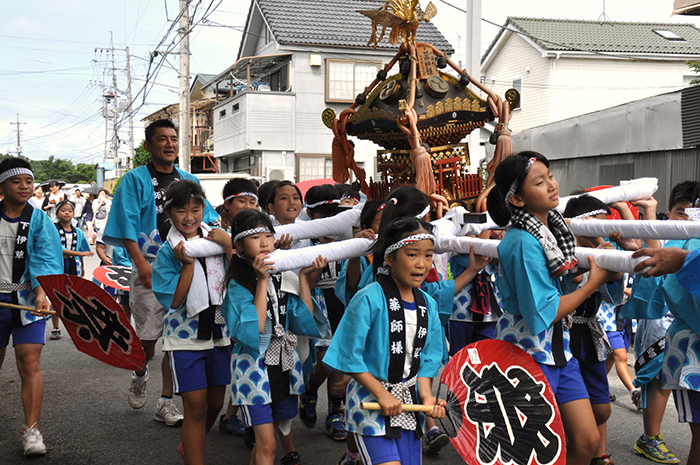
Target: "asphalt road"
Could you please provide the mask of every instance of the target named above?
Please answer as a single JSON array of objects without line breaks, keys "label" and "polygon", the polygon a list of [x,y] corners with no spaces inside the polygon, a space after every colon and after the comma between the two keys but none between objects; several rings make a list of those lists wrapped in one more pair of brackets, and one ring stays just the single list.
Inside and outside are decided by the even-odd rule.
[{"label": "asphalt road", "polygon": [[[24,428],[20,394],[20,383],[14,361],[14,353],[10,345],[0,376],[0,465],[23,464],[27,463],[84,465],[123,464],[182,464],[177,449],[180,439],[180,428],[171,428],[152,419],[160,389],[160,362],[163,354],[158,352],[151,365],[147,405],[142,410],[133,410],[128,405],[126,395],[130,380],[129,372],[108,366],[77,351],[64,329],[64,337],[57,341],[49,341],[47,324],[47,340],[42,359],[45,388],[40,427],[49,451],[44,457],[26,458],[22,456],[21,435]],[[611,391],[619,399],[612,404],[612,415],[608,425],[608,451],[617,464],[632,465],[653,463],[635,454],[633,444],[642,431],[642,415],[633,406],[626,391],[612,370]],[[303,465],[334,465],[345,449],[345,443],[336,442],[324,435],[325,402],[321,401],[319,407],[319,423],[310,431],[298,419],[294,421],[293,437]],[[219,433],[215,426],[207,438],[207,464],[248,464],[251,455],[241,439]],[[671,450],[685,463],[690,448],[690,431],[687,425],[679,424],[671,398],[667,409],[662,431]],[[439,455],[424,455],[424,464],[460,464],[465,463],[449,444]],[[97,264],[96,259],[87,259],[86,267],[89,273]],[[278,448],[277,461],[283,455]],[[326,398],[323,389],[319,398]],[[181,408],[180,399],[175,402]]]}]

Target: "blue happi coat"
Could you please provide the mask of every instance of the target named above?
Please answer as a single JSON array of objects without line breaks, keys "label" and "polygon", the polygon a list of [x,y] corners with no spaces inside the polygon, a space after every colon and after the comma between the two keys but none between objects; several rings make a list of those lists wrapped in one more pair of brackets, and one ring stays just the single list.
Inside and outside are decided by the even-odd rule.
[{"label": "blue happi coat", "polygon": [[[390,357],[389,330],[389,313],[384,292],[380,284],[375,282],[363,287],[351,300],[323,360],[324,364],[334,370],[348,374],[354,374],[368,372],[378,380],[387,382]],[[376,402],[376,398],[364,387],[354,379],[349,382],[347,390],[346,427],[348,431],[370,436],[380,436],[385,434],[385,418],[381,411],[368,411],[360,408],[360,402]],[[441,366],[443,352],[441,339],[444,338],[435,300],[427,292],[422,292],[428,308],[428,333],[424,348],[420,353],[420,368],[416,376],[432,378],[436,376]],[[424,415],[420,414],[419,418],[424,421]]]},{"label": "blue happi coat", "polygon": [[[665,301],[675,318],[667,332],[665,354],[662,374],[663,386],[667,389],[683,389],[700,391],[700,247],[689,252],[684,265],[676,274],[666,276],[663,286],[663,290]],[[687,249],[697,246],[697,239],[692,239],[683,247]]]},{"label": "blue happi coat", "polygon": [[[104,234],[105,243],[115,246],[124,247],[124,240],[130,240],[136,242],[145,258],[153,261],[163,241],[158,232],[155,193],[152,179],[148,168],[144,165],[130,171],[124,175],[115,193]],[[214,222],[219,215],[206,200],[203,222],[208,224]],[[174,167],[176,177],[193,181],[199,183],[198,179],[193,175]]]},{"label": "blue happi coat", "polygon": [[[56,274],[62,274],[64,269],[61,243],[58,231],[51,219],[39,209],[34,208],[31,219],[27,227],[21,221],[17,228],[29,227],[27,238],[27,255],[25,265],[25,270],[19,284],[30,282],[31,289],[18,291],[18,305],[34,307],[36,296],[34,289],[39,286],[37,276]],[[34,315],[27,311],[19,311],[22,325],[30,324],[44,317]]]},{"label": "blue happi coat", "polygon": [[[501,270],[499,284],[502,298],[503,314],[498,321],[496,338],[510,342],[524,349],[540,364],[555,365],[552,349],[553,324],[557,314],[562,291],[559,280],[550,275],[544,251],[541,245],[533,235],[521,228],[510,228],[498,246],[499,263]],[[569,330],[563,330],[564,354],[567,361],[571,359]]]},{"label": "blue happi coat", "polygon": [[[237,343],[233,346],[232,361],[232,404],[237,405],[264,405],[272,402],[265,357],[272,335],[272,315],[267,316],[263,332],[259,332],[259,321],[253,295],[249,290],[232,280],[229,284],[221,309],[232,339]],[[298,335],[319,338],[325,337],[329,327],[327,319],[316,305],[313,314],[302,300],[296,295],[290,292],[286,308],[286,330]],[[290,374],[290,395],[296,395],[304,392],[304,386],[301,361],[297,349],[294,353],[294,365]],[[295,280],[295,275],[290,272],[282,273],[283,287],[285,279]],[[304,348],[304,344],[300,341],[298,349]]]}]

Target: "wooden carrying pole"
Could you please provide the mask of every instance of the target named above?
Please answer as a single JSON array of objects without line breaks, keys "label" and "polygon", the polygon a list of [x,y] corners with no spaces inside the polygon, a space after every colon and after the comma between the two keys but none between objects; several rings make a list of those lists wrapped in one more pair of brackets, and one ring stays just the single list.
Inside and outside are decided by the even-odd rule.
[{"label": "wooden carrying pole", "polygon": [[[425,405],[419,404],[402,404],[402,411],[409,412],[428,412],[432,410],[434,406]],[[377,402],[360,402],[360,408],[368,410],[381,410],[381,405]]]},{"label": "wooden carrying pole", "polygon": [[47,310],[38,310],[34,307],[18,305],[14,304],[0,302],[0,306],[5,307],[21,310],[29,311],[29,312],[45,314],[50,315],[55,315],[56,313],[55,311]]}]

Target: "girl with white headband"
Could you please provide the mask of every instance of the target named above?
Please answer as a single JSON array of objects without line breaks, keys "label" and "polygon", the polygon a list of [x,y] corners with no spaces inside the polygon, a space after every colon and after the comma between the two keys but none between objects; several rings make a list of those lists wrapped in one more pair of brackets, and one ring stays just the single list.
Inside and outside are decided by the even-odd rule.
[{"label": "girl with white headband", "polygon": [[[425,415],[402,412],[401,404],[420,404],[434,406],[426,415],[443,419],[445,402],[434,397],[431,390],[432,378],[438,374],[442,359],[442,330],[435,300],[419,289],[432,267],[434,240],[430,225],[416,218],[401,218],[391,225],[381,234],[373,250],[375,264],[380,271],[375,282],[360,290],[351,301],[323,361],[328,367],[352,376],[347,392],[346,429],[354,433],[364,463],[420,463],[422,437]],[[360,402],[375,401],[381,405],[381,411],[369,411],[360,408]]]},{"label": "girl with white headband", "polygon": [[[416,218],[425,221],[430,221],[430,206],[427,196],[416,188],[407,186],[401,186],[390,192],[384,201],[378,235],[381,237],[385,230],[399,218]],[[452,280],[443,279],[433,265],[420,289],[433,298],[438,303],[437,307],[442,323],[446,325],[452,314],[455,295],[463,289],[474,277],[472,270],[466,270]],[[428,430],[425,436],[425,445],[427,450],[431,452],[437,452],[450,442],[447,435],[439,429],[432,419],[427,419]],[[382,260],[374,262],[374,267],[368,267],[363,272],[357,288],[362,289],[375,280],[376,269],[382,264]],[[442,332],[443,363],[447,363],[448,353],[444,328]]]},{"label": "girl with white headband", "polygon": [[[257,465],[272,465],[275,457],[276,424],[282,436],[289,437],[292,419],[297,416],[298,395],[305,391],[300,358],[297,348],[297,335],[319,338],[326,337],[328,322],[311,298],[309,274],[324,267],[327,262],[319,255],[312,266],[301,270],[298,277],[293,271],[270,275],[273,263],[268,257],[274,250],[274,229],[269,216],[256,210],[243,210],[233,220],[232,228],[233,244],[237,252],[232,258],[223,280],[227,289],[222,306],[222,312],[235,342],[232,364],[232,396],[234,404],[240,405],[245,426],[254,428],[255,442],[251,463]],[[286,465],[299,464],[299,457],[295,450],[288,450],[290,442],[283,442],[285,456],[281,461]]]},{"label": "girl with white headband", "polygon": [[501,271],[500,288],[504,313],[498,321],[496,338],[516,344],[528,352],[541,367],[553,390],[559,406],[566,436],[567,465],[588,465],[595,453],[600,437],[596,426],[596,422],[577,362],[569,350],[569,333],[563,329],[561,319],[576,309],[603,284],[608,281],[609,273],[597,267],[591,258],[588,282],[570,294],[563,295],[558,279],[576,267],[575,238],[563,218],[555,209],[559,205],[558,185],[549,169],[549,161],[537,152],[521,152],[505,159],[496,169],[494,174],[495,186],[488,195],[487,204],[489,213],[497,224],[504,226],[510,222],[511,226],[498,247],[499,262]]},{"label": "girl with white headband", "polygon": [[[217,210],[221,213],[217,224],[230,234],[232,220],[239,212],[249,209],[257,209],[259,202],[258,188],[252,180],[243,178],[234,178],[225,183],[222,193],[224,203]],[[219,431],[239,436],[244,436],[244,431],[243,425],[238,415],[238,406],[233,404],[229,401],[226,411],[220,418],[218,427]]]},{"label": "girl with white headband", "polygon": [[[215,422],[223,406],[227,385],[231,383],[230,366],[231,357],[229,332],[221,314],[223,288],[223,277],[232,248],[229,236],[222,229],[209,227],[203,220],[206,202],[202,187],[195,181],[184,179],[170,183],[165,194],[164,210],[171,224],[164,243],[159,250],[152,269],[152,290],[160,303],[166,310],[163,326],[163,348],[172,369],[174,392],[181,395],[184,411],[181,439],[178,451],[186,462],[195,465],[205,463],[206,435]],[[192,258],[185,254],[185,242],[201,238],[206,237],[216,242],[226,250],[226,254],[214,255],[203,258]]]}]

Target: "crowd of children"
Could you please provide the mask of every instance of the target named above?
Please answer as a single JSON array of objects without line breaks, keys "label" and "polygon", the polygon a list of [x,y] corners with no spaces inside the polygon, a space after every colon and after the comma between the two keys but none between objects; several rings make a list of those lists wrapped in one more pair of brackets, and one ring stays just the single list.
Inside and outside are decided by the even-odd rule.
[{"label": "crowd of children", "polygon": [[[447,254],[449,265],[438,270],[429,198],[413,187],[399,186],[381,200],[367,200],[348,185],[320,185],[303,192],[291,181],[271,181],[260,186],[250,179],[231,179],[223,188],[223,204],[214,212],[196,178],[175,168],[177,133],[170,122],[158,122],[147,129],[146,145],[153,162],[126,174],[115,196],[107,223],[98,228],[97,253],[104,264],[132,265],[131,299],[120,297],[151,360],[158,340],[163,343],[163,387],[154,418],[171,426],[182,425],[179,454],[189,465],[205,464],[206,434],[218,422],[219,431],[241,436],[251,451],[251,465],[272,465],[279,438],[285,465],[303,463],[292,442],[291,423],[298,415],[306,428],[316,426],[320,387],[325,383],[327,396],[326,436],[347,445],[337,464],[421,464],[421,440],[427,451],[437,452],[450,441],[434,421],[445,416],[446,401],[435,397],[434,379],[449,358],[473,342],[495,338],[520,346],[539,364],[556,397],[565,431],[568,464],[612,464],[606,449],[606,423],[611,414],[608,372],[614,365],[634,404],[643,410],[643,432],[633,449],[660,464],[680,462],[662,441],[661,420],[672,389],[681,420],[691,423],[693,442],[688,463],[698,463],[700,408],[696,355],[699,340],[693,277],[690,258],[677,277],[633,277],[604,270],[589,258],[589,272],[578,272],[575,247],[616,248],[651,254],[660,247],[696,250],[699,240],[642,243],[613,233],[609,238],[573,236],[568,219],[606,219],[614,210],[625,220],[636,216],[626,201],[608,205],[585,193],[569,201],[563,214],[558,213],[559,189],[544,155],[527,151],[506,158],[494,172],[495,185],[487,197],[488,212],[502,230],[487,231],[480,237],[500,240],[497,260],[474,254]],[[84,276],[83,257],[93,255],[84,234],[72,224],[76,206],[66,199],[51,205],[56,222],[29,203],[34,190],[32,166],[17,157],[0,163],[0,186],[5,198],[0,204],[0,302],[34,306],[36,313],[0,308],[0,364],[12,335],[25,405],[24,454],[35,455],[47,452],[38,425],[43,387],[39,360],[46,335],[43,311],[50,305],[35,276],[60,273]],[[295,223],[304,215],[310,221],[332,217],[347,208],[362,208],[356,236],[375,241],[368,255],[330,263],[320,254],[309,267],[275,274],[272,253],[276,250],[310,247],[335,241],[333,236],[294,241],[290,235],[275,236],[275,228]],[[674,186],[667,209],[670,220],[685,220],[700,196],[696,181]],[[147,365],[133,373],[128,398],[133,409],[146,405]],[[186,243],[203,239],[217,243],[219,253],[197,258],[186,254]],[[627,366],[631,320],[637,319],[634,377]],[[644,210],[643,219],[656,218],[656,201],[640,198],[633,206]],[[403,411],[402,404],[427,405],[426,414]],[[377,401],[380,410],[363,410],[360,402]],[[183,416],[172,403],[174,393],[182,398]],[[56,321],[50,338],[61,337]]]}]

